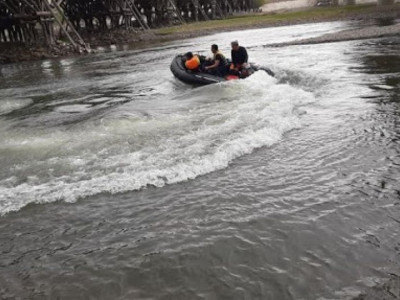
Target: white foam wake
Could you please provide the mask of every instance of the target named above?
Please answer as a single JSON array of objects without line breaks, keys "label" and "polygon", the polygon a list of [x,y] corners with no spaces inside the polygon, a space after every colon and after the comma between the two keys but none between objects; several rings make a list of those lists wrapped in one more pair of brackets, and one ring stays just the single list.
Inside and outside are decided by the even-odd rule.
[{"label": "white foam wake", "polygon": [[[19,155],[26,155],[36,159],[28,161],[19,161],[9,166],[8,172],[0,182],[0,214],[20,209],[29,203],[45,203],[60,200],[71,202],[103,192],[116,193],[137,190],[150,185],[159,187],[192,179],[205,174],[228,167],[233,160],[251,152],[257,148],[271,145],[279,141],[284,133],[301,125],[295,108],[315,100],[312,94],[290,86],[277,84],[275,80],[262,72],[258,72],[249,79],[201,88],[192,91],[189,98],[180,100],[186,105],[178,105],[166,112],[152,115],[117,118],[103,120],[101,126],[93,121],[88,121],[83,128],[75,128],[62,132],[41,132],[39,136],[27,138],[28,134],[17,136],[0,146],[0,152],[19,151]],[[179,103],[179,99],[169,99],[171,105]]]},{"label": "white foam wake", "polygon": [[0,115],[9,113],[16,110],[20,109],[29,105],[32,104],[33,101],[30,99],[13,99],[11,100],[4,100],[0,101]]}]

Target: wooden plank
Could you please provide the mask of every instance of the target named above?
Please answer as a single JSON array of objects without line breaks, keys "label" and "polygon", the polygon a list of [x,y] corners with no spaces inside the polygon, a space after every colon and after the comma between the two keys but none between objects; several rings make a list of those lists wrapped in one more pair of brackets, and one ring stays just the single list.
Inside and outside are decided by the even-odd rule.
[{"label": "wooden plank", "polygon": [[218,1],[216,1],[216,8],[219,13],[221,18],[225,18],[225,15]]},{"label": "wooden plank", "polygon": [[12,16],[0,17],[0,20],[6,21],[11,20],[36,20],[38,19],[37,16],[24,14],[16,14]]},{"label": "wooden plank", "polygon": [[169,0],[169,2],[172,6],[176,13],[178,17],[178,18],[182,24],[185,24],[186,23],[182,16],[181,12],[177,6],[176,5],[174,0]]},{"label": "wooden plank", "polygon": [[[70,42],[77,50],[78,46],[76,42],[74,40],[70,35],[68,31],[66,30],[61,22],[53,13],[55,19],[58,24]],[[52,12],[52,9],[49,3],[48,4],[48,0],[43,0],[43,4],[46,6],[48,10]]]},{"label": "wooden plank", "polygon": [[135,18],[138,22],[141,27],[146,30],[146,29],[149,30],[150,28],[147,23],[142,20],[142,15],[138,9],[133,1],[129,0],[126,1],[127,4],[131,9],[134,12],[134,16]]},{"label": "wooden plank", "polygon": [[47,17],[52,16],[51,12],[47,11],[37,11],[36,14],[37,16],[42,17]]},{"label": "wooden plank", "polygon": [[[57,11],[63,18],[67,24],[67,28],[69,26],[77,38],[80,45],[84,50],[88,52],[89,50],[86,44],[71,22],[69,20],[64,14],[63,10],[61,8],[56,1],[53,4]],[[54,15],[54,16],[61,27],[64,28],[63,25]],[[65,29],[62,31],[68,32],[65,27]],[[47,3],[48,0],[43,0]]]}]

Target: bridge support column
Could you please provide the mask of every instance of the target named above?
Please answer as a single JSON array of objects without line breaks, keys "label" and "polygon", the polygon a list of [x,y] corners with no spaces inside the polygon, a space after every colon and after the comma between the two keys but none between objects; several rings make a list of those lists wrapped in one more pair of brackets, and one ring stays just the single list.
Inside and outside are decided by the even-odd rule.
[{"label": "bridge support column", "polygon": [[199,1],[197,0],[192,0],[193,8],[194,8],[193,11],[194,15],[194,19],[197,23],[199,20]]},{"label": "bridge support column", "polygon": [[211,0],[211,5],[212,15],[212,19],[215,19],[216,17],[216,0]]}]

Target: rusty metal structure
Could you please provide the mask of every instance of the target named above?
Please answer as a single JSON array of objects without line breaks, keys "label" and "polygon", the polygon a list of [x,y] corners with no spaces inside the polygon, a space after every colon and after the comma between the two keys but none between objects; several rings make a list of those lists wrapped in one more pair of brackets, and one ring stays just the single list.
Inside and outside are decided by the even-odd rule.
[{"label": "rusty metal structure", "polygon": [[41,43],[52,44],[62,37],[66,39],[78,49],[85,49],[85,43],[80,35],[81,31],[106,31],[118,28],[147,30],[153,28],[188,22],[194,22],[219,18],[224,18],[235,13],[246,12],[256,8],[255,0],[0,0],[0,43],[17,43],[28,44]]}]

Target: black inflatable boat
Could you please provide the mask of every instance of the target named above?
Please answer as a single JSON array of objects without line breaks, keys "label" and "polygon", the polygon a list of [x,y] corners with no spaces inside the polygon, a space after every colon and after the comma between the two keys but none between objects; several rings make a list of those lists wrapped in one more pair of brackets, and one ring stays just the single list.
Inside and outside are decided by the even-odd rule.
[{"label": "black inflatable boat", "polygon": [[[224,82],[230,79],[201,72],[191,71],[186,69],[184,63],[185,65],[185,60],[183,55],[177,55],[173,60],[171,64],[170,68],[175,77],[182,81],[186,83],[192,84],[205,85],[215,83]],[[262,70],[268,73],[270,76],[274,76],[274,74],[269,68],[256,66],[256,64],[250,63],[250,73],[254,73],[255,71]]]}]

